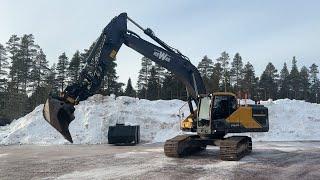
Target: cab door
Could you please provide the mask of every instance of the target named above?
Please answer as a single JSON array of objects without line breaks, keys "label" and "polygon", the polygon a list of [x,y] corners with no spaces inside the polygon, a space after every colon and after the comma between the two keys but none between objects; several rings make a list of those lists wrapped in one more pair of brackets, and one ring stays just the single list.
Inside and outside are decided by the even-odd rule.
[{"label": "cab door", "polygon": [[207,96],[208,97],[203,97],[200,99],[198,107],[199,107],[197,125],[197,133],[202,134],[211,134],[211,101],[212,103],[211,97]]}]

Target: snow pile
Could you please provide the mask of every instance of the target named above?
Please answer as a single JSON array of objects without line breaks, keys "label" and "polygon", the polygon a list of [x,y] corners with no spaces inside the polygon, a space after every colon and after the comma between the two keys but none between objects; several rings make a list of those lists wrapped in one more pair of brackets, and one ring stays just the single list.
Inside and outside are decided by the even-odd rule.
[{"label": "snow pile", "polygon": [[[76,119],[71,122],[69,129],[75,144],[94,144],[107,143],[107,139],[108,127],[117,123],[125,122],[128,125],[140,125],[141,140],[147,142],[162,142],[177,135],[180,130],[179,123],[178,110],[185,102],[178,100],[173,100],[167,101],[161,100],[155,101],[141,100],[129,97],[122,97],[106,96],[96,95],[80,103],[76,108],[75,115]],[[0,144],[63,144],[68,143],[59,133],[46,122],[42,116],[43,105],[39,105],[34,111],[4,127],[0,127]]]},{"label": "snow pile", "polygon": [[[76,118],[70,125],[70,131],[75,144],[92,144],[107,143],[107,134],[109,125],[114,125],[118,122],[124,122],[130,125],[140,125],[141,136],[141,140],[145,142],[163,142],[168,139],[182,133],[179,128],[181,119],[177,116],[179,108],[186,103],[179,100],[174,100],[166,101],[162,100],[154,101],[143,100],[127,97],[120,97],[96,95],[81,103],[76,108],[75,114]],[[269,117],[270,131],[266,133],[247,133],[256,141],[285,141],[308,140],[320,140],[320,105],[309,103],[303,101],[283,99],[282,100],[260,102],[269,108]],[[62,136],[43,119],[42,114],[43,105],[39,105],[34,111],[4,127],[0,127],[0,144],[64,144],[68,143]],[[185,115],[188,115],[187,105],[183,110]],[[247,100],[248,105],[255,102]],[[245,103],[242,99],[240,102]]]},{"label": "snow pile", "polygon": [[310,103],[300,100],[281,99],[275,101],[269,100],[260,103],[268,107],[269,113],[269,132],[263,133],[250,133],[250,135],[254,140],[259,141],[288,141],[311,140],[320,140],[320,104]]}]

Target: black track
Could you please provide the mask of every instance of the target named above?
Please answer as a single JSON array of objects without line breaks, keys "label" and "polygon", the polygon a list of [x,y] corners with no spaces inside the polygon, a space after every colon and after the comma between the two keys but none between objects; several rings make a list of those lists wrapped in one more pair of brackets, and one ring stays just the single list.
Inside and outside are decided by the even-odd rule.
[{"label": "black track", "polygon": [[[210,140],[205,140],[201,139],[198,135],[179,135],[175,137],[166,141],[164,147],[164,152],[166,156],[171,157],[183,157],[188,156],[200,151],[205,150],[206,146]],[[252,149],[252,141],[250,137],[244,136],[234,136],[224,139],[220,140],[220,156],[221,160],[233,161],[237,161],[246,155],[251,153]],[[219,139],[212,139],[212,141],[219,140]]]}]

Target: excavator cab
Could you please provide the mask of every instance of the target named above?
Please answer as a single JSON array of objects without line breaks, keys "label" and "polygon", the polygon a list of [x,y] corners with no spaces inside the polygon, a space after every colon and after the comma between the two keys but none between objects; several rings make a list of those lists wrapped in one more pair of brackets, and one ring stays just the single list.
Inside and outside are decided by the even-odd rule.
[{"label": "excavator cab", "polygon": [[[233,93],[223,92],[217,92],[210,95],[202,97],[199,99],[199,103],[198,107],[199,107],[197,123],[197,132],[200,134],[207,135],[214,134],[218,129],[220,132],[219,126],[225,127],[223,125],[224,118],[225,119],[231,115],[237,108],[237,102],[236,97]],[[221,129],[222,132],[225,129]]]},{"label": "excavator cab", "polygon": [[211,109],[212,119],[224,119],[231,115],[237,108],[237,101],[235,95],[231,93],[214,93],[212,98],[212,102],[213,104]]}]

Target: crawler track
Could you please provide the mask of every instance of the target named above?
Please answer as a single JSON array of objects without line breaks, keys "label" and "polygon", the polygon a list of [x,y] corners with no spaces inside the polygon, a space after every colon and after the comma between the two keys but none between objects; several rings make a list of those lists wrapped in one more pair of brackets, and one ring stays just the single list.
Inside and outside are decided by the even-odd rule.
[{"label": "crawler track", "polygon": [[252,149],[252,141],[250,137],[244,136],[232,136],[220,142],[220,156],[221,160],[233,161],[237,161],[239,160],[246,155],[251,153]]},{"label": "crawler track", "polygon": [[197,140],[198,138],[199,140],[199,136],[195,135],[179,135],[175,137],[166,141],[164,147],[164,152],[166,156],[171,157],[181,157],[190,155],[203,150],[206,148],[206,145],[202,144],[201,141]]},{"label": "crawler track", "polygon": [[[197,135],[179,135],[175,137],[166,141],[164,147],[164,152],[166,156],[171,157],[181,157],[188,156],[200,151],[204,150],[206,147],[206,141],[202,139]],[[246,155],[251,153],[252,149],[252,141],[250,137],[244,136],[232,136],[220,141],[220,156],[221,160],[233,161],[237,161]]]}]

